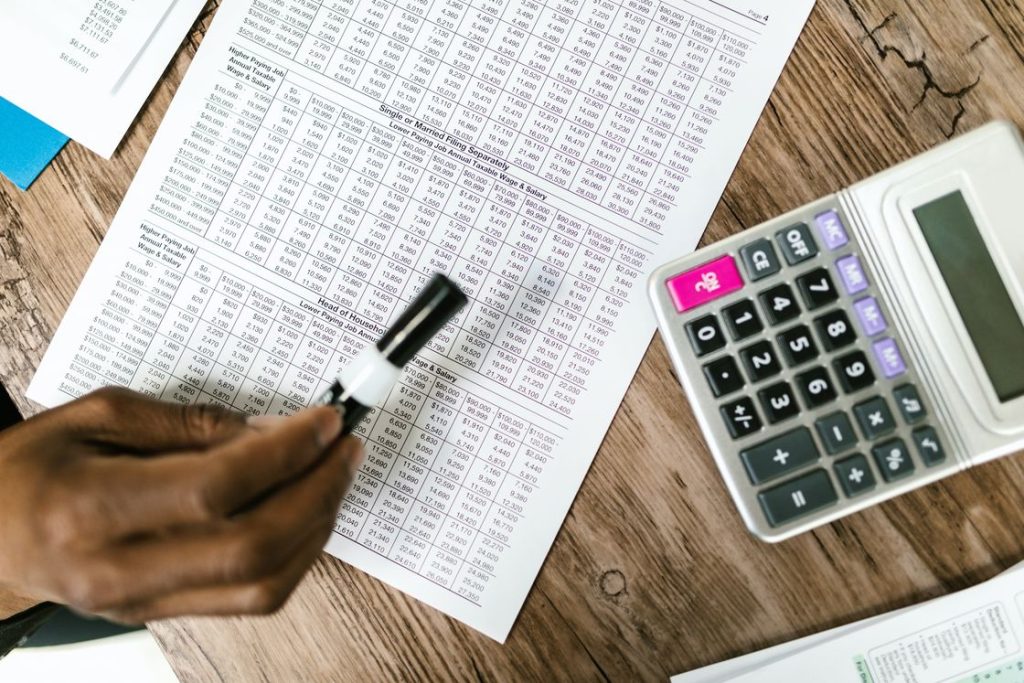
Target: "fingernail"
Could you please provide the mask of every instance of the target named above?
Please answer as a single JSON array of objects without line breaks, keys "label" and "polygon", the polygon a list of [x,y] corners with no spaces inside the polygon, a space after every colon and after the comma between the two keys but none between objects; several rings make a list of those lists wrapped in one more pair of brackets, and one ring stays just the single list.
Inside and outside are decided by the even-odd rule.
[{"label": "fingernail", "polygon": [[340,414],[332,408],[326,409],[317,409],[318,416],[316,425],[318,440],[324,446],[329,444],[339,437],[342,430],[343,424]]}]

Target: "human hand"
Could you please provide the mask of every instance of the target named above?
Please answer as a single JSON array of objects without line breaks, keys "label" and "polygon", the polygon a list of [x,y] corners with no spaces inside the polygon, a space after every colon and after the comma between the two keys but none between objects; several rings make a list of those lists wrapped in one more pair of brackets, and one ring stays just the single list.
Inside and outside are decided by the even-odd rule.
[{"label": "human hand", "polygon": [[109,388],[44,413],[0,433],[0,592],[22,608],[47,600],[123,622],[137,623],[184,615],[264,614],[280,608],[323,548],[332,531],[338,507],[363,457],[361,444],[352,437],[338,439],[343,424],[335,408],[315,408],[288,418],[257,418],[247,422],[242,416],[210,406],[183,406],[155,401],[124,389]]}]

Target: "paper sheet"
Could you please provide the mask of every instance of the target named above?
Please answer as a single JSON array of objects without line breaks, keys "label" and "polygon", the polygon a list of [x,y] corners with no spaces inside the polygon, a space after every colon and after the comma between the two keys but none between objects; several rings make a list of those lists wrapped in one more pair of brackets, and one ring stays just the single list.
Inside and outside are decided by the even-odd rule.
[{"label": "paper sheet", "polygon": [[6,66],[0,71],[0,95],[103,157],[110,158],[200,11],[206,0],[89,0],[85,2],[65,2],[61,0],[5,0],[0,3],[0,62]]},{"label": "paper sheet", "polygon": [[504,641],[655,329],[645,296],[645,274],[660,261],[694,248],[813,4],[811,0],[772,6],[771,19],[756,18],[719,0],[552,2],[228,0],[223,6],[30,388],[29,397],[51,406],[106,384],[122,384],[169,400],[221,402],[252,413],[295,411],[308,403],[362,347],[373,340],[435,270],[447,272],[463,286],[473,302],[407,370],[385,405],[358,428],[369,444],[368,459],[342,509],[328,551],[498,640]]},{"label": "paper sheet", "polygon": [[67,143],[68,138],[0,97],[0,172],[21,189],[26,191],[29,187]]},{"label": "paper sheet", "polygon": [[[1024,679],[1024,650],[1006,646],[1007,629],[1000,627],[1005,608],[1012,611],[1012,596],[1016,595],[1017,612],[1013,620],[1016,643],[1024,642],[1024,563],[1007,570],[1002,576],[974,588],[843,626],[673,677],[670,683],[783,682],[820,678],[827,671],[829,681],[867,683],[937,683],[941,681],[960,683],[1021,683]],[[997,607],[994,603],[980,609],[987,601],[994,598],[1006,604]],[[987,629],[989,618],[997,627]]]}]

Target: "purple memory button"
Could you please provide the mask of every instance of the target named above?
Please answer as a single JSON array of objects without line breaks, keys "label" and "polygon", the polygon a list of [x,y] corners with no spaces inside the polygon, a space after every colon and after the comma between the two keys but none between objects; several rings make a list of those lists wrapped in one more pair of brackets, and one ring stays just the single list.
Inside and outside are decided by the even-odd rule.
[{"label": "purple memory button", "polygon": [[823,241],[829,250],[835,250],[847,244],[849,240],[846,230],[837,212],[832,209],[816,216],[815,221],[820,235]]},{"label": "purple memory button", "polygon": [[887,322],[878,304],[877,300],[873,297],[866,297],[855,302],[854,307],[858,318],[864,331],[867,336],[874,336],[883,332],[887,329]]},{"label": "purple memory button", "polygon": [[852,295],[863,291],[868,288],[868,280],[857,255],[850,255],[837,260],[836,265],[847,292]]},{"label": "purple memory button", "polygon": [[873,343],[873,351],[885,377],[890,379],[896,377],[905,373],[907,368],[901,353],[895,341],[891,338],[886,338]]}]

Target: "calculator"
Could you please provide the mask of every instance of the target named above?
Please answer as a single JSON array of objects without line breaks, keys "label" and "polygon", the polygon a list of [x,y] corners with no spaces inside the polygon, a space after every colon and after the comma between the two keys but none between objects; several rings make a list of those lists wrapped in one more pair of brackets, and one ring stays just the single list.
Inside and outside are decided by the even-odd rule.
[{"label": "calculator", "polygon": [[836,193],[656,269],[647,287],[665,343],[718,467],[749,530],[764,541],[780,541],[990,459],[1024,448],[1024,267],[1024,145],[1015,126],[996,121]]}]

